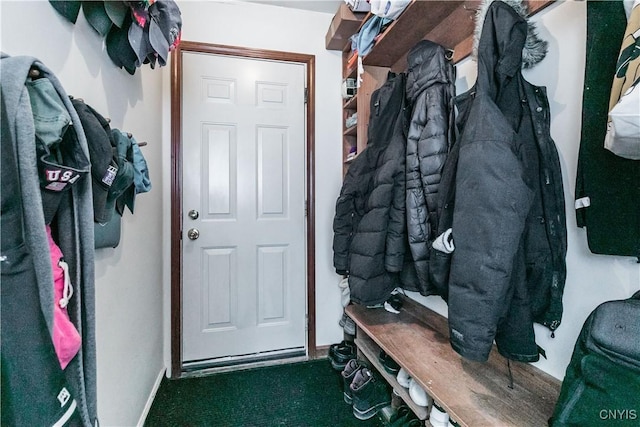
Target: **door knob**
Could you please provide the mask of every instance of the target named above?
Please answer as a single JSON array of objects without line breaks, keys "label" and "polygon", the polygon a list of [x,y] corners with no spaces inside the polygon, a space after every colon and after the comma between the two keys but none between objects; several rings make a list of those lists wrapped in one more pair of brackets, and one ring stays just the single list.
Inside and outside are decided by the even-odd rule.
[{"label": "door knob", "polygon": [[190,240],[195,240],[199,238],[199,230],[195,228],[193,228],[188,230],[187,235]]},{"label": "door knob", "polygon": [[199,212],[196,210],[191,210],[188,212],[188,216],[193,220],[196,220],[199,216]]}]

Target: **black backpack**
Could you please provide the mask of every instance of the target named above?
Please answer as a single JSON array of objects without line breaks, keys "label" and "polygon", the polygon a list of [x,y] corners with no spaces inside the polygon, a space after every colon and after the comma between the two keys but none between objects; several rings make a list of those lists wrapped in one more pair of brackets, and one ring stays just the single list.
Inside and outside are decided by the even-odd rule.
[{"label": "black backpack", "polygon": [[594,309],[585,322],[578,338],[562,384],[560,395],[550,422],[552,427],[569,426],[588,426],[607,425],[636,426],[640,425],[640,290],[629,299],[604,302]]}]

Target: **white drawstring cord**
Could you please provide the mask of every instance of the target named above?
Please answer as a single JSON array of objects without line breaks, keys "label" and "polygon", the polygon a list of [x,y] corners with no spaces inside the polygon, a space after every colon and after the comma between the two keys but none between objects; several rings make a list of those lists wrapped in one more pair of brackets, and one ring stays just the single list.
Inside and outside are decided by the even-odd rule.
[{"label": "white drawstring cord", "polygon": [[73,294],[73,288],[69,276],[69,271],[68,264],[61,258],[58,265],[63,269],[64,275],[64,285],[63,290],[62,297],[59,302],[60,307],[65,309],[69,302],[69,301]]}]

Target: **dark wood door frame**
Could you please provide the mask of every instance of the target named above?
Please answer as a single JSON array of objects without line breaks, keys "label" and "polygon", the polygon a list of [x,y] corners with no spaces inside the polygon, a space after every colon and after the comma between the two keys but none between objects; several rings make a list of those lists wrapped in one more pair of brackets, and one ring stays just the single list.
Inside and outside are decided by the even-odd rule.
[{"label": "dark wood door frame", "polygon": [[316,339],[315,291],[315,161],[314,153],[315,141],[315,56],[304,54],[210,44],[196,42],[182,41],[172,53],[171,68],[171,282],[171,378],[179,378],[182,374],[182,207],[182,91],[182,52],[192,52],[301,63],[306,65],[307,102],[306,119],[306,243],[307,258],[306,262],[307,278],[307,352],[310,359],[317,358]]}]

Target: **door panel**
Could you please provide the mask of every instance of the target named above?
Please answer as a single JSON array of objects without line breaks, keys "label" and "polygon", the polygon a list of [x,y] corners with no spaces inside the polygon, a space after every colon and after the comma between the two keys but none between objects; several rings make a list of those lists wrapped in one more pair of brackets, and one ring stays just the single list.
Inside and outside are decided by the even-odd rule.
[{"label": "door panel", "polygon": [[203,283],[208,284],[203,289],[208,306],[203,306],[202,318],[203,322],[201,326],[203,330],[209,330],[225,328],[233,328],[236,322],[235,315],[236,311],[234,308],[237,304],[237,295],[235,292],[236,273],[232,267],[236,265],[236,252],[234,248],[219,248],[217,249],[209,249],[203,250],[204,257],[203,268]]},{"label": "door panel", "polygon": [[205,170],[208,174],[206,186],[209,191],[202,194],[206,202],[204,206],[208,206],[208,213],[211,218],[230,218],[235,216],[236,208],[236,192],[237,184],[236,179],[237,173],[236,169],[237,159],[236,149],[237,145],[236,136],[236,130],[234,126],[225,125],[203,124],[203,140],[205,144],[202,150],[203,158],[208,160]]},{"label": "door panel", "polygon": [[257,146],[258,152],[258,211],[259,218],[285,218],[287,214],[286,210],[288,191],[287,187],[288,179],[286,175],[288,168],[286,155],[288,151],[286,129],[268,128],[258,128],[258,142]]},{"label": "door panel", "polygon": [[[301,64],[184,52],[183,57],[183,299],[183,362],[233,358],[286,350],[304,350],[306,339],[305,160],[304,94],[305,67]],[[187,238],[190,229],[199,230],[199,237],[193,241]],[[194,220],[187,214],[193,209],[200,215]]]}]

